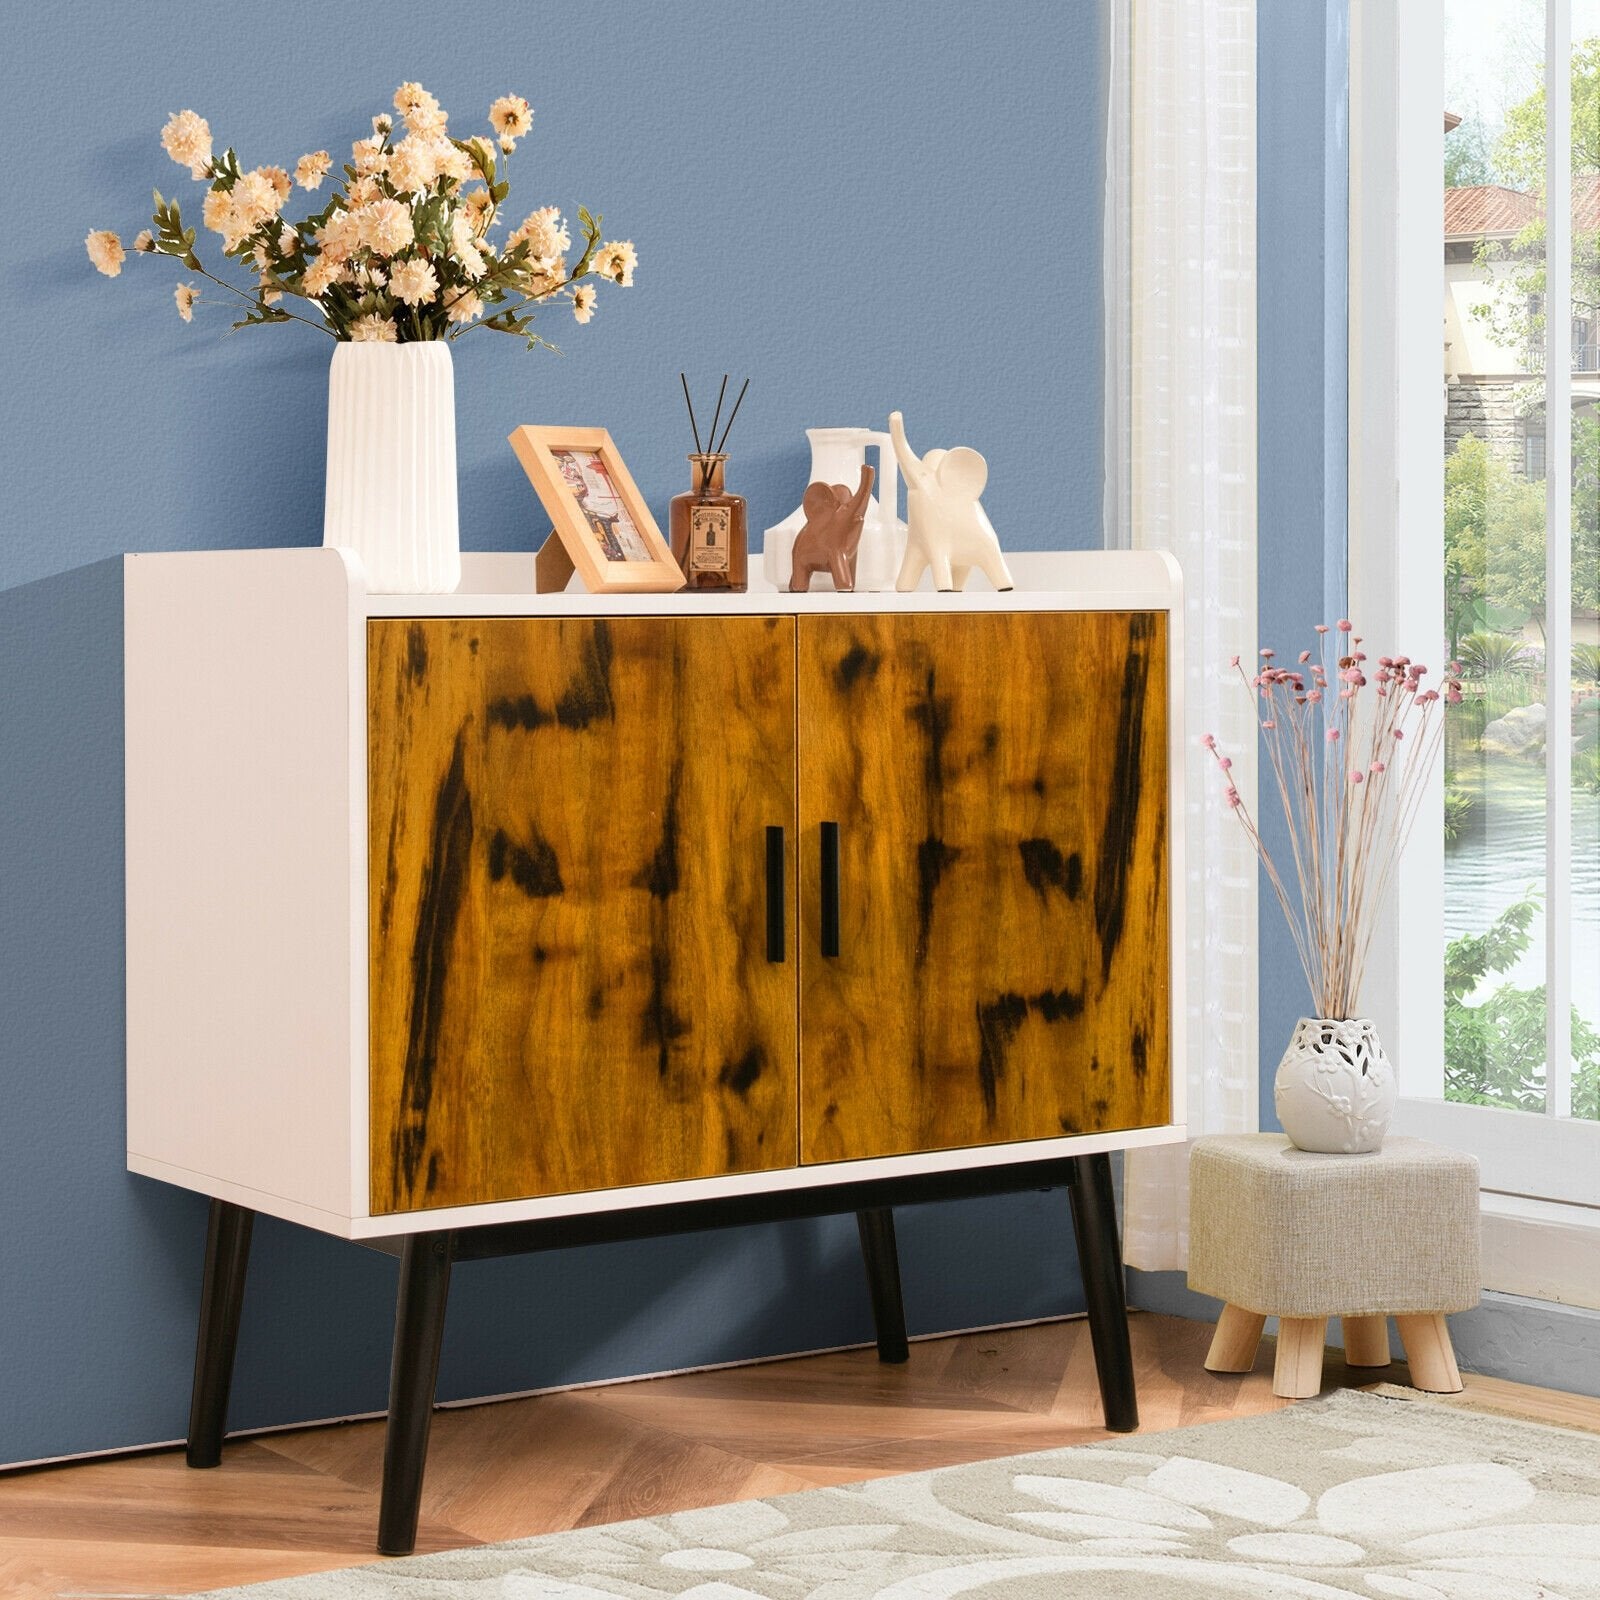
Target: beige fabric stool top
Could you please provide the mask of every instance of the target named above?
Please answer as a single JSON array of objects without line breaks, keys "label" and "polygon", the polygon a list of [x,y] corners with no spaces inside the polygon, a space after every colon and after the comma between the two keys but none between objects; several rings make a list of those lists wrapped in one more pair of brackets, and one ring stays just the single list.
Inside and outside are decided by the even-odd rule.
[{"label": "beige fabric stool top", "polygon": [[1281,1319],[1273,1391],[1292,1399],[1319,1393],[1327,1319],[1341,1317],[1346,1359],[1352,1366],[1383,1366],[1390,1360],[1386,1317],[1395,1316],[1416,1387],[1450,1393],[1462,1387],[1443,1316],[1477,1305],[1480,1291],[1478,1166],[1475,1158],[1413,1138],[1390,1137],[1379,1153],[1332,1156],[1299,1151],[1280,1133],[1200,1138],[1191,1149],[1189,1287],[1227,1302],[1205,1364],[1212,1371],[1249,1371],[1267,1315]]}]

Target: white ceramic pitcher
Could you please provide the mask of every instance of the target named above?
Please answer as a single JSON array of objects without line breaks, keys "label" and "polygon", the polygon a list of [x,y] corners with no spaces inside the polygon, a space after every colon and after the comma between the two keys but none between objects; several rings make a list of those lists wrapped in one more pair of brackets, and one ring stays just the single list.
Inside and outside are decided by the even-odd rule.
[{"label": "white ceramic pitcher", "polygon": [[[856,486],[869,448],[877,449],[877,493],[868,502],[856,559],[856,587],[857,591],[892,590],[904,554],[907,525],[897,516],[898,468],[889,434],[864,428],[815,428],[806,430],[813,454],[807,484],[818,482]],[[787,589],[790,580],[793,544],[807,518],[799,506],[787,518],[764,533],[763,572],[775,588]],[[824,571],[813,574],[812,591],[833,589],[831,577]]]}]

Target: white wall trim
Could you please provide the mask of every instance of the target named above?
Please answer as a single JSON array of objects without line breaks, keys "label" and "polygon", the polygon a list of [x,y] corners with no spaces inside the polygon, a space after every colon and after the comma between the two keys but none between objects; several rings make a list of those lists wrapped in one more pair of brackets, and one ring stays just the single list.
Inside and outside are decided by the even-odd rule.
[{"label": "white wall trim", "polygon": [[1548,1118],[1536,1113],[1472,1105],[1438,1099],[1402,1098],[1396,1108],[1393,1132],[1436,1140],[1477,1154],[1481,1167],[1481,1187],[1486,1190],[1583,1206],[1600,1206],[1600,1122]]},{"label": "white wall trim", "polygon": [[1600,1309],[1600,1208],[1565,1204],[1485,1192],[1482,1197],[1482,1251],[1483,1285],[1488,1290],[1513,1294],[1532,1299]]},{"label": "white wall trim", "polygon": [[[1443,0],[1350,0],[1349,461],[1349,610],[1375,653],[1402,649],[1427,661],[1443,626],[1434,618],[1420,641],[1413,638],[1416,597],[1438,590],[1443,569],[1443,510],[1439,471],[1443,397],[1437,270],[1443,229],[1442,196]],[[1375,937],[1362,1007],[1375,1020],[1408,1095],[1443,1096],[1443,995],[1422,1001],[1402,951],[1432,948],[1442,921],[1443,834],[1423,824],[1414,829]],[[1436,762],[1422,816],[1442,814],[1442,761]]]}]

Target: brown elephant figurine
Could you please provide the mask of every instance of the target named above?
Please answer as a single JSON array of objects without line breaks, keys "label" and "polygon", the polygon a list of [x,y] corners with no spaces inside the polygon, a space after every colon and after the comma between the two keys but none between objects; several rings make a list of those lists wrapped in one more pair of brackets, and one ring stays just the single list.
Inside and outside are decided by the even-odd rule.
[{"label": "brown elephant figurine", "polygon": [[790,592],[808,593],[812,573],[828,570],[837,591],[854,590],[856,554],[860,541],[866,508],[874,481],[874,468],[863,464],[859,486],[853,496],[847,486],[814,482],[807,487],[801,503],[807,518],[793,545]]}]

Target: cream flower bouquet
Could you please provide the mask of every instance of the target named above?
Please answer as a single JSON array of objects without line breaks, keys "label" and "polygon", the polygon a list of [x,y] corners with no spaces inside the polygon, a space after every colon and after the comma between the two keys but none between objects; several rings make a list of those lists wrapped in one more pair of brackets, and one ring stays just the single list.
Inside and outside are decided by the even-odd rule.
[{"label": "cream flower bouquet", "polygon": [[[191,109],[173,115],[160,135],[167,154],[207,188],[202,207],[203,226],[220,237],[222,252],[255,280],[245,289],[201,265],[195,227],[186,225],[178,200],[156,192],[152,226],[134,239],[134,253],[167,256],[219,288],[239,315],[235,328],[299,320],[343,341],[415,342],[457,338],[476,325],[521,337],[529,348],[548,343],[533,327],[538,307],[565,301],[578,323],[588,323],[596,304],[595,279],[630,286],[637,258],[631,241],[603,242],[600,218],[578,208],[581,250],[570,263],[571,231],[553,205],[533,211],[498,243],[490,237],[508,197],[507,158],[530,129],[533,114],[526,100],[509,94],[494,101],[487,116],[494,137],[452,138],[439,102],[418,83],[405,83],[393,98],[405,133],[388,113],[373,118],[372,134],[357,140],[325,207],[295,222],[283,215],[295,188],[318,191],[334,165],[326,150],[303,155],[290,172],[274,165],[242,170],[232,148],[215,157],[209,124]],[[108,277],[119,274],[127,254],[116,232],[97,229],[85,241],[91,262]],[[181,281],[174,290],[179,316],[192,322],[201,287]]]}]

